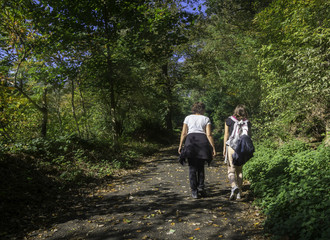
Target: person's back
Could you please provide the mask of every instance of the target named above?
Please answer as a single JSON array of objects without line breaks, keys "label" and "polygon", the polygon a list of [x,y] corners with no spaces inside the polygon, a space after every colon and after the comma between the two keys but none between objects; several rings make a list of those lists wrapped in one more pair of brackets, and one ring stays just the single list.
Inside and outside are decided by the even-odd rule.
[{"label": "person's back", "polygon": [[184,123],[187,124],[188,128],[188,134],[191,133],[206,133],[206,126],[209,124],[211,124],[209,118],[203,115],[200,115],[192,114],[190,115],[189,115],[185,118]]},{"label": "person's back", "polygon": [[[203,115],[205,111],[205,105],[202,103],[195,103],[192,108],[193,114],[187,116],[184,120],[180,141],[178,152],[180,155],[180,161],[182,164],[182,159],[188,159],[189,169],[189,178],[192,195],[193,198],[198,198],[198,193],[205,197],[204,184],[204,180],[205,176],[204,167],[205,161],[209,163],[212,159],[212,155],[215,156],[216,152],[215,153],[214,143],[211,132],[211,123],[208,117]],[[182,147],[184,142],[184,147]]]},{"label": "person's back", "polygon": [[249,133],[249,124],[250,124],[249,120],[245,119],[239,120],[234,116],[230,116],[226,121],[226,123],[229,127],[229,137],[226,143],[226,145],[230,146],[231,148],[236,149],[238,140],[239,140],[242,135],[248,135]]},{"label": "person's back", "polygon": [[231,187],[232,187],[231,192],[229,199],[232,200],[234,199],[236,194],[236,199],[241,199],[243,177],[242,166],[238,166],[233,163],[233,155],[239,139],[242,134],[251,135],[251,124],[248,120],[248,115],[244,105],[238,105],[234,111],[233,116],[227,118],[225,122],[224,146],[223,153],[228,169],[228,177]]}]

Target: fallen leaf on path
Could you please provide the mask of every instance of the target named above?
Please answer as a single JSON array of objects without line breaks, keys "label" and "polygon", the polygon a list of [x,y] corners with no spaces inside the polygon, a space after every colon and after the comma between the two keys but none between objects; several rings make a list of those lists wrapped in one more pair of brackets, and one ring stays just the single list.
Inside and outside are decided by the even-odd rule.
[{"label": "fallen leaf on path", "polygon": [[190,225],[197,226],[195,225],[199,226],[201,224],[199,223],[189,223],[189,225]]},{"label": "fallen leaf on path", "polygon": [[158,214],[161,214],[166,211],[161,212],[163,211],[160,210],[156,210],[154,211]]},{"label": "fallen leaf on path", "polygon": [[124,217],[123,222],[128,224],[132,222],[131,220],[125,218]]},{"label": "fallen leaf on path", "polygon": [[196,231],[200,230],[199,226],[198,228],[194,229]]},{"label": "fallen leaf on path", "polygon": [[171,235],[169,234],[174,234],[175,230],[174,229],[170,229],[170,231],[166,234]]}]

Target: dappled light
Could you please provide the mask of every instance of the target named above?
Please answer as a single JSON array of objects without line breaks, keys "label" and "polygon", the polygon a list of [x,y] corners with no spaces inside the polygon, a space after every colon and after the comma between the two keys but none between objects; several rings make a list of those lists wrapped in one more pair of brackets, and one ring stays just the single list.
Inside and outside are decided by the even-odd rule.
[{"label": "dappled light", "polygon": [[[329,16],[330,2],[326,0],[168,0],[164,1],[144,0],[121,1],[117,0],[0,0],[0,208],[1,214],[0,239],[10,240],[67,239],[71,240],[132,239],[246,239],[317,240],[330,239],[329,186],[329,89]],[[246,112],[243,117],[250,121],[247,130],[252,150],[248,158],[241,150],[226,148],[229,128],[226,119],[233,114],[234,107],[243,105]],[[197,132],[186,132],[185,116],[192,115],[194,102],[204,106],[203,112],[196,112],[208,121],[196,125]],[[224,156],[231,160],[231,150],[244,161],[243,170],[233,164],[229,173]],[[213,155],[211,165],[205,164],[206,193],[203,191],[204,169],[200,159],[209,163]]]}]

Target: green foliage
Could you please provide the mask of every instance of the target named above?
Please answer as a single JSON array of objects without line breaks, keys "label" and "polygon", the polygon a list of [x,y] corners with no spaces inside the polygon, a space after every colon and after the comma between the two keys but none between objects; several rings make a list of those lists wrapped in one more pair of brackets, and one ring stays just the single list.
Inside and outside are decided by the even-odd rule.
[{"label": "green foliage", "polygon": [[185,115],[189,114],[191,105],[196,101],[203,101],[207,108],[206,114],[211,118],[216,144],[222,145],[224,119],[230,115],[237,104],[243,103],[248,106],[255,140],[267,139],[258,145],[255,156],[244,168],[260,204],[268,216],[265,227],[273,234],[299,239],[327,239],[330,233],[325,227],[330,222],[329,217],[329,148],[322,146],[312,151],[307,144],[295,141],[280,146],[276,141],[286,142],[298,135],[319,142],[324,136],[329,117],[329,6],[329,0],[220,0],[206,0],[207,16],[190,14],[182,10],[178,0],[158,1],[99,1],[73,0],[53,1],[7,0],[0,3],[0,165],[5,169],[2,181],[8,184],[0,196],[8,196],[8,202],[21,196],[12,194],[27,186],[32,187],[39,177],[50,181],[44,184],[41,179],[32,192],[36,195],[55,182],[60,186],[101,180],[119,169],[134,166],[137,158],[158,151],[159,144],[172,142],[172,127],[180,128]]},{"label": "green foliage", "polygon": [[210,117],[213,124],[215,138],[222,143],[221,138],[223,135],[224,121],[233,111],[237,104],[245,104],[248,108],[251,120],[255,119],[259,112],[260,94],[260,81],[257,70],[257,60],[255,57],[255,52],[258,48],[256,40],[256,33],[253,28],[252,21],[254,14],[263,8],[257,4],[261,1],[215,1],[210,0],[206,1],[208,17],[205,19],[199,19],[194,31],[192,31],[189,44],[184,52],[185,60],[183,63],[183,71],[187,80],[183,85],[188,93],[186,99],[190,99],[189,104],[195,101],[201,101],[205,103],[207,108],[207,115]]},{"label": "green foliage", "polygon": [[[54,138],[60,135],[76,134],[85,139],[109,139],[116,144],[123,135],[138,131],[148,132],[149,121],[159,129],[172,130],[173,117],[178,111],[176,86],[181,79],[177,77],[176,60],[172,59],[175,49],[187,40],[187,32],[196,16],[181,9],[180,1],[174,0],[164,2],[144,1],[69,1],[65,0],[60,2],[44,0],[40,1],[23,1],[17,2],[9,0],[1,2],[0,16],[2,24],[0,25],[1,81],[6,87],[15,88],[12,92],[1,96],[1,113],[0,142],[28,140],[40,136]],[[28,101],[17,112],[16,102]]]},{"label": "green foliage", "polygon": [[266,118],[264,122],[269,121],[273,123],[267,127],[268,132],[276,132],[284,141],[288,131],[291,135],[313,137],[318,140],[322,139],[328,117],[329,101],[329,70],[328,65],[329,53],[326,49],[329,49],[330,25],[329,16],[329,1],[299,1],[279,0],[273,2],[270,6],[257,15],[254,20],[259,30],[258,34],[260,46],[256,56],[259,60],[258,72],[262,82],[262,92],[261,111]]},{"label": "green foliage", "polygon": [[315,150],[309,148],[307,144],[299,141],[293,141],[280,146],[274,146],[274,143],[261,143],[257,146],[255,155],[244,167],[245,177],[251,181],[251,185],[256,195],[258,204],[262,207],[267,217],[265,224],[267,230],[276,237],[282,237],[287,236],[291,238],[304,239],[327,239],[329,236],[329,231],[327,226],[330,220],[329,216],[330,198],[328,183],[330,179],[329,171],[330,171],[328,160],[330,159],[330,148],[321,145]]},{"label": "green foliage", "polygon": [[23,154],[34,159],[32,164],[43,171],[66,184],[85,184],[92,179],[99,180],[105,177],[111,176],[114,171],[123,168],[129,168],[135,165],[137,159],[142,156],[151,154],[158,150],[159,145],[147,143],[143,144],[132,141],[129,145],[123,145],[121,149],[115,149],[108,142],[94,141],[86,141],[74,135],[70,136],[59,137],[55,140],[49,140],[41,138],[34,139],[29,143],[16,143],[12,145],[1,145],[0,151],[4,154],[9,153],[19,155]]}]

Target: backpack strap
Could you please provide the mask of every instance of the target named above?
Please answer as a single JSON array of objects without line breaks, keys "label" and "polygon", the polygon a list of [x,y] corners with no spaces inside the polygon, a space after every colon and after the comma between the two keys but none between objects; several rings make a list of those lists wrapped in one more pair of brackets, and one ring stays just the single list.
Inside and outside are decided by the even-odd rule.
[{"label": "backpack strap", "polygon": [[248,135],[248,124],[249,120],[238,120],[233,116],[230,117],[230,118],[234,123],[233,131],[232,132],[230,138],[234,138],[235,135],[238,134],[238,136],[244,135]]},{"label": "backpack strap", "polygon": [[248,135],[248,120],[238,120],[233,116],[230,117],[230,118],[234,123],[233,131],[232,132],[226,143],[226,145],[228,145],[232,147],[233,148],[235,148],[237,142],[240,136],[244,135]]}]

